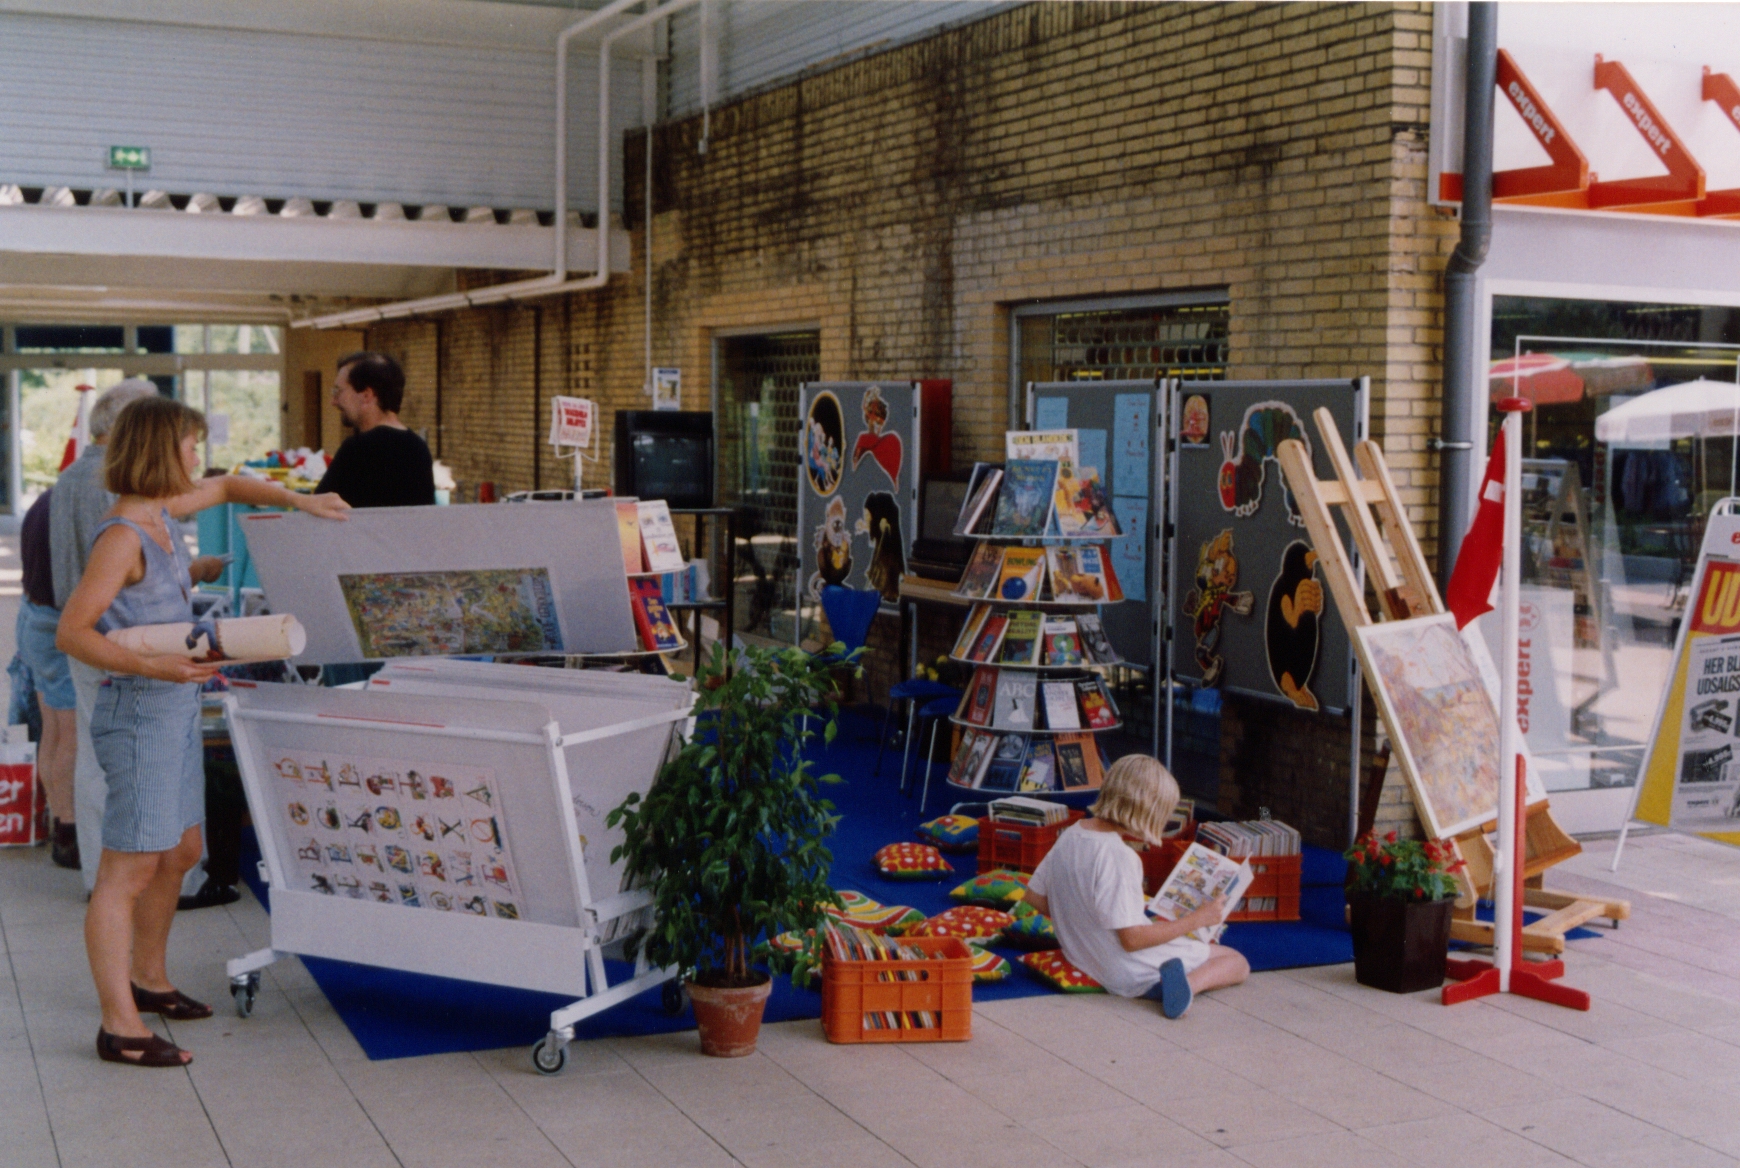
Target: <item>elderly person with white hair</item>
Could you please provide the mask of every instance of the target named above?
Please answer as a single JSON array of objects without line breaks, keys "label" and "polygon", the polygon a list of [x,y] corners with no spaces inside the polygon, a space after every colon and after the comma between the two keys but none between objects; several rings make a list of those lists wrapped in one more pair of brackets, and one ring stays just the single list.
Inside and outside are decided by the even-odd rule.
[{"label": "elderly person with white hair", "polygon": [[[109,434],[123,408],[133,401],[159,393],[152,381],[129,377],[104,392],[92,406],[88,419],[90,443],[56,481],[50,499],[49,538],[56,608],[63,608],[84,574],[97,529],[117,500],[104,484],[104,462]],[[98,861],[102,853],[101,831],[108,788],[91,740],[90,722],[104,673],[76,659],[68,659],[76,696],[77,749],[74,773],[74,805],[81,871],[87,892],[94,888]],[[221,575],[224,564],[213,556],[193,559],[190,572],[195,583],[215,580]]]}]

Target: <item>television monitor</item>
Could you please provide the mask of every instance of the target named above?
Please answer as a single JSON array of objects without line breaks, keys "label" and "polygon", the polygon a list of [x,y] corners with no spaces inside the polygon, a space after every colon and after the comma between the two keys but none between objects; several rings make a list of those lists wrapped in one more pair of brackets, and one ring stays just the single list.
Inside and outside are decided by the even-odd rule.
[{"label": "television monitor", "polygon": [[921,482],[918,532],[909,559],[915,572],[933,579],[958,580],[972,552],[974,540],[956,536],[953,531],[970,485],[968,476],[951,474],[930,477]]},{"label": "television monitor", "polygon": [[710,508],[714,502],[714,438],[711,412],[694,411],[618,411],[615,416],[614,487],[617,494],[645,499],[662,499],[676,509]]}]

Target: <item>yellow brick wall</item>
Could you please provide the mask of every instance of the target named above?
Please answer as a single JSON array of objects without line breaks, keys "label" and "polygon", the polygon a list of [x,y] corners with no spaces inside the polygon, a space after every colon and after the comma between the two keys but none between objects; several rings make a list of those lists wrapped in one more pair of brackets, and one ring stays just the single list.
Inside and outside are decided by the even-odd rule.
[{"label": "yellow brick wall", "polygon": [[[823,379],[953,378],[955,459],[995,455],[1008,422],[1009,307],[1024,301],[1225,288],[1231,304],[1231,377],[1372,377],[1371,420],[1430,555],[1434,542],[1436,463],[1427,446],[1437,423],[1441,273],[1456,230],[1425,204],[1431,15],[1425,4],[1082,4],[1028,5],[714,109],[704,155],[699,118],[659,126],[653,135],[652,272],[645,270],[644,133],[628,135],[625,200],[635,268],[598,294],[448,315],[441,323],[439,451],[466,484],[489,478],[505,489],[530,486],[546,416],[534,408],[555,391],[593,397],[609,412],[645,406],[645,294],[652,281],[652,362],[682,367],[686,408],[706,408],[715,330],[807,324],[819,330]],[[432,426],[435,325],[410,321],[370,329],[370,344],[402,352],[420,367],[406,421]],[[1345,822],[1347,770],[1326,763],[1312,770],[1326,820]],[[1320,738],[1312,756],[1347,758],[1347,724],[1316,718],[1301,733]],[[569,481],[547,453],[535,470],[539,486]],[[542,313],[543,356],[534,403],[532,337]],[[587,485],[608,482],[608,458]]]}]

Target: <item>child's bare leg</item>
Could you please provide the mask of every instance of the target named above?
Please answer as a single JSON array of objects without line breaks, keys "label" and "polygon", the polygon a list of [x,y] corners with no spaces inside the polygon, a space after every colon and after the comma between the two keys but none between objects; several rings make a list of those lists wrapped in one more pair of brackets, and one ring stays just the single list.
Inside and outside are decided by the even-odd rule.
[{"label": "child's bare leg", "polygon": [[1241,953],[1228,947],[1216,944],[1210,946],[1211,953],[1209,958],[1187,976],[1193,994],[1199,994],[1216,989],[1239,985],[1247,980],[1251,971],[1247,960]]}]

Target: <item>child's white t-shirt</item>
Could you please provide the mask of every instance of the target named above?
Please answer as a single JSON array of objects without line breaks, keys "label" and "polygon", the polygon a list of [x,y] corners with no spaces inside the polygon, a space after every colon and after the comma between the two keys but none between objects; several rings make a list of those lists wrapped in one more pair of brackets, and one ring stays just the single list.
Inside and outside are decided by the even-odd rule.
[{"label": "child's white t-shirt", "polygon": [[1078,823],[1063,832],[1029,879],[1029,887],[1048,901],[1051,919],[1065,958],[1115,995],[1138,998],[1150,990],[1159,978],[1159,968],[1168,959],[1179,958],[1188,972],[1201,965],[1210,955],[1209,946],[1188,936],[1142,950],[1125,951],[1115,930],[1149,923],[1142,888],[1142,861],[1116,832],[1091,830]]}]

